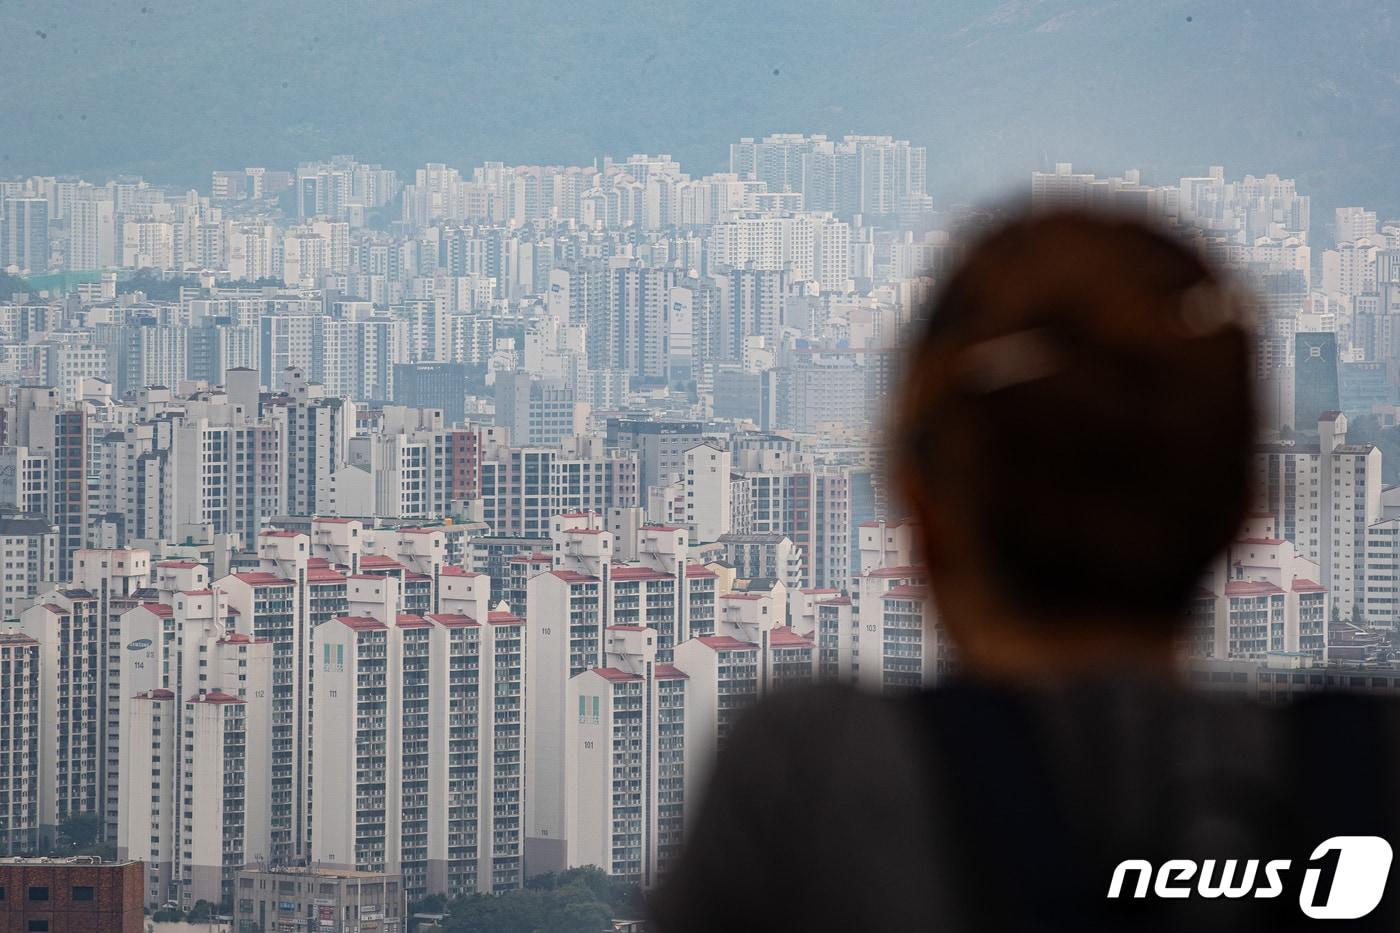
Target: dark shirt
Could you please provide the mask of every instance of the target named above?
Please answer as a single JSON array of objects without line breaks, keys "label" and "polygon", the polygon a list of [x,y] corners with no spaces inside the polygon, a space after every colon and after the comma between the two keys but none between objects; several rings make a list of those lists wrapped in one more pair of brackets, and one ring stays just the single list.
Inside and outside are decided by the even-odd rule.
[{"label": "dark shirt", "polygon": [[[798,690],[771,696],[739,724],[718,760],[703,804],[689,827],[687,850],[652,900],[652,927],[662,933],[723,930],[1289,930],[1317,927],[1299,905],[1308,868],[1318,869],[1316,904],[1329,905],[1332,877],[1353,876],[1347,854],[1310,862],[1314,847],[1334,836],[1377,836],[1396,843],[1396,753],[1400,746],[1400,720],[1392,703],[1365,697],[1323,695],[1277,709],[1137,682],[1106,680],[1053,689],[1007,690],[963,682],[903,699],[883,699],[832,686]],[[1393,882],[1376,909],[1338,929],[1400,930]],[[1207,860],[1216,886],[1230,859],[1239,897],[1202,897],[1196,889]],[[1160,866],[1172,859],[1195,860],[1189,878],[1171,875],[1164,890],[1190,889],[1186,898],[1156,895]],[[1107,897],[1116,867],[1128,858],[1149,862],[1146,896],[1135,898],[1140,870],[1125,871],[1118,898]],[[1286,858],[1278,897],[1259,896],[1270,887],[1265,863]]]}]

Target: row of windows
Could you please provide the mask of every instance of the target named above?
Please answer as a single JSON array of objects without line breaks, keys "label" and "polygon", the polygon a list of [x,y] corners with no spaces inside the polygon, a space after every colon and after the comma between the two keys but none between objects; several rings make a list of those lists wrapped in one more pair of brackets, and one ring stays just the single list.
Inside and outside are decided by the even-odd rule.
[{"label": "row of windows", "polygon": [[[46,886],[32,885],[27,888],[26,895],[28,902],[48,902],[50,898],[50,888]],[[76,902],[93,901],[95,894],[93,886],[73,886],[70,890],[70,899]],[[7,899],[6,887],[0,886],[0,902]]]}]

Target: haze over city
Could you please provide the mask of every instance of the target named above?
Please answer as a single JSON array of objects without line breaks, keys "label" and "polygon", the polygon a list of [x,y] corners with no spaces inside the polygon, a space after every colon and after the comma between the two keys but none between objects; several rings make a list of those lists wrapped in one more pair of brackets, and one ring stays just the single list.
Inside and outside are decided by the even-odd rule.
[{"label": "haze over city", "polygon": [[329,14],[318,4],[156,2],[56,2],[3,0],[0,54],[6,60],[6,92],[0,100],[0,172],[140,173],[155,180],[192,185],[221,165],[285,163],[347,151],[405,173],[428,161],[586,164],[605,155],[666,150],[699,175],[725,167],[724,140],[769,132],[894,133],[930,148],[930,186],[944,204],[1000,193],[1031,170],[1070,160],[1102,173],[1133,165],[1155,179],[1203,173],[1211,163],[1286,174],[1330,207],[1367,200],[1400,210],[1400,189],[1390,169],[1400,143],[1400,39],[1392,12],[1367,0],[1290,4],[1050,0],[936,4],[836,3],[578,4],[351,0]]},{"label": "haze over city", "polygon": [[[924,567],[920,522],[887,481],[887,429],[908,346],[978,230],[1011,217],[1103,210],[1162,231],[1250,296],[1249,354],[1258,412],[1248,518],[1194,588],[1176,644],[1185,678],[1206,689],[1276,704],[1332,686],[1400,690],[1400,180],[1400,37],[1390,13],[1363,2],[1297,5],[1075,2],[670,5],[422,2],[318,4],[0,1],[0,723],[0,918],[34,924],[72,907],[93,930],[225,917],[232,930],[405,933],[421,921],[444,929],[629,929],[678,863],[713,763],[750,706],[797,687],[832,683],[891,698],[947,683],[960,669]],[[1158,545],[1125,526],[1106,535],[1154,569]]]}]

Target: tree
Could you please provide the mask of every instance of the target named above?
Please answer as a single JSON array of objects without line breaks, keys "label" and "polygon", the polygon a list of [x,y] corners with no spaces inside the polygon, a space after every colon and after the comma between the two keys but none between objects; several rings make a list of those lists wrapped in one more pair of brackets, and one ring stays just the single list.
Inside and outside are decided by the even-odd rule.
[{"label": "tree", "polygon": [[423,898],[423,899],[409,904],[408,911],[410,915],[422,913],[429,914],[437,914],[442,913],[447,909],[448,901],[445,895],[435,894]]},{"label": "tree", "polygon": [[118,282],[118,293],[123,294],[139,291],[145,294],[146,298],[153,301],[174,301],[179,299],[181,287],[197,287],[198,283],[195,278],[175,278],[165,279],[144,269],[137,272],[129,278]]},{"label": "tree", "polygon": [[115,857],[115,847],[111,844],[103,841],[104,825],[101,815],[95,812],[72,814],[59,824],[52,855],[56,856],[79,855],[93,855],[105,858]]},{"label": "tree", "polygon": [[522,889],[499,895],[476,895],[454,899],[446,907],[445,933],[535,933],[539,931],[559,931],[563,933],[593,933],[606,928],[608,921],[616,917],[635,917],[641,914],[640,891],[635,884],[614,878],[594,866],[537,876],[526,881]]},{"label": "tree", "polygon": [[0,300],[9,300],[15,293],[27,293],[31,290],[28,282],[24,278],[12,275],[0,270]]}]

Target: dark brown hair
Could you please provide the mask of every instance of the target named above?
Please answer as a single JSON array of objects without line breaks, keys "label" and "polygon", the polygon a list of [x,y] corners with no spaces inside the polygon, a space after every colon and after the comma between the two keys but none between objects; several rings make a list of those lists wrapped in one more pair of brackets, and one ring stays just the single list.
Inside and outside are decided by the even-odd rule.
[{"label": "dark brown hair", "polygon": [[1061,212],[1015,220],[977,242],[935,299],[910,350],[902,391],[891,426],[893,465],[899,484],[945,515],[970,546],[1012,603],[1031,617],[1178,616],[1208,563],[1237,530],[1248,504],[1251,448],[1255,426],[1244,303],[1203,258],[1182,242],[1133,219]]}]

